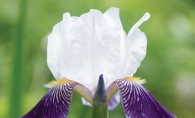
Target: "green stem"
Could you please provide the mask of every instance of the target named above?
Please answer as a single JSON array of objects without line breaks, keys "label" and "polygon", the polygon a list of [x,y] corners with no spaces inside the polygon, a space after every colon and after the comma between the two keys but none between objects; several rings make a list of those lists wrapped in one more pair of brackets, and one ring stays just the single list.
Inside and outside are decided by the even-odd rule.
[{"label": "green stem", "polygon": [[94,101],[93,103],[93,107],[92,110],[93,108],[92,113],[92,118],[108,118],[108,109],[107,102],[102,103],[100,102]]},{"label": "green stem", "polygon": [[107,97],[105,87],[103,75],[102,73],[99,77],[98,85],[97,86],[96,91],[93,98],[93,107],[92,114],[92,118],[108,118],[108,110]]},{"label": "green stem", "polygon": [[22,93],[21,89],[22,83],[21,85],[22,75],[22,56],[23,38],[24,26],[25,18],[26,8],[27,0],[21,0],[20,7],[18,23],[16,30],[16,34],[17,32],[14,42],[14,46],[13,51],[14,49],[13,66],[13,72],[11,80],[10,97],[9,114],[9,118],[18,118],[20,116],[21,110],[21,99]]}]

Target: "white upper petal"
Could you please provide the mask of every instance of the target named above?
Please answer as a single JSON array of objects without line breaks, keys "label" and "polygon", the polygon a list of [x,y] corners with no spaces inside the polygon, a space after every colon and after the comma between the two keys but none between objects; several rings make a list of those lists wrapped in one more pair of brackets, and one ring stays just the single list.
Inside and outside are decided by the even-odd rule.
[{"label": "white upper petal", "polygon": [[132,61],[139,65],[145,54],[144,49],[144,45],[146,45],[146,41],[142,39],[145,35],[138,29],[139,25],[143,22],[144,19],[138,21],[134,27],[130,31],[126,40],[126,35],[122,27],[121,22],[119,16],[119,9],[115,8],[110,8],[103,14],[97,10],[90,10],[90,12],[84,14],[79,17],[71,17],[69,13],[65,13],[62,21],[55,25],[52,32],[48,37],[47,58],[47,63],[55,78],[60,78],[65,77],[69,79],[73,80],[92,87],[96,87],[99,75],[104,74],[105,83],[108,85],[112,82],[112,78],[122,73],[125,74],[129,74],[129,68],[133,67],[135,72],[138,66],[132,65]]},{"label": "white upper petal", "polygon": [[127,58],[124,71],[123,72],[124,76],[133,75],[136,71],[140,65],[141,62],[144,58],[146,54],[147,39],[145,34],[139,29],[139,27],[142,23],[148,19],[149,19],[150,15],[149,13],[145,13],[143,17],[132,27],[127,36],[126,47],[126,54]]}]

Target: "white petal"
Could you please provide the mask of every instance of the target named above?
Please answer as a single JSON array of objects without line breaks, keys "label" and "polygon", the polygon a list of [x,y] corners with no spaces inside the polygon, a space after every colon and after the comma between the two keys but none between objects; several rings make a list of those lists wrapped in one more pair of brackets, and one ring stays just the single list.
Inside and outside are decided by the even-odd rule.
[{"label": "white petal", "polygon": [[86,100],[82,97],[81,96],[82,103],[83,105],[90,106],[91,108],[92,105]]},{"label": "white petal", "polygon": [[96,55],[95,51],[96,51],[94,47],[95,47],[97,41],[96,37],[93,36],[98,34],[95,31],[95,25],[96,21],[101,21],[102,14],[99,11],[95,10],[91,10],[88,14],[84,14],[80,17],[73,17],[72,24],[61,45],[63,45],[63,48],[60,55],[60,59],[59,63],[60,67],[60,71],[59,69],[60,74],[69,79],[82,83],[86,85],[94,85],[94,79],[96,79],[94,76],[94,72],[95,70],[93,69],[95,65],[94,65],[93,61]]},{"label": "white petal", "polygon": [[128,34],[126,43],[127,59],[124,72],[124,76],[133,75],[136,71],[138,67],[139,67],[141,62],[144,58],[146,54],[147,39],[146,36],[138,27],[145,21],[150,17],[150,15],[149,13],[145,13],[143,17],[132,27]]},{"label": "white petal", "polygon": [[119,9],[115,8],[111,8],[103,14],[97,10],[90,10],[90,12],[84,14],[79,17],[71,17],[69,13],[64,13],[63,20],[54,27],[52,33],[48,37],[48,48],[47,59],[48,65],[53,74],[55,78],[59,78],[64,77],[75,81],[83,84],[87,86],[92,88],[96,87],[98,78],[100,74],[104,74],[105,81],[106,87],[112,82],[114,77],[117,77],[122,74],[124,77],[128,75],[133,74],[139,66],[141,62],[145,55],[146,42],[146,38],[144,34],[138,28],[141,23],[148,19],[149,15],[147,14],[139,21],[138,21],[130,31],[126,41],[126,35],[122,27],[121,22],[119,16]]},{"label": "white petal", "polygon": [[120,27],[122,26],[119,15],[119,8],[112,7],[110,8],[103,14],[104,18],[106,18],[107,21],[109,21],[109,24],[112,24],[117,26]]},{"label": "white petal", "polygon": [[[63,78],[64,76],[60,73],[61,69],[61,57],[62,57],[61,53],[65,53],[67,52],[67,48],[68,44],[66,39],[67,39],[68,32],[72,24],[72,19],[69,13],[65,13],[63,17],[63,20],[54,26],[54,27],[51,34],[48,37],[47,54],[47,60],[48,66],[50,69],[55,78]],[[67,70],[66,68],[65,70]]]},{"label": "white petal", "polygon": [[121,72],[122,68],[124,68],[125,50],[125,41],[126,35],[122,27],[119,16],[119,10],[116,8],[111,8],[103,14],[97,10],[90,10],[90,12],[82,15],[79,17],[70,17],[69,13],[64,14],[62,21],[56,25],[51,33],[48,38],[48,64],[53,74],[56,78],[63,77],[82,83],[86,85],[96,86],[98,78],[100,74],[104,74],[105,78],[105,83],[107,84],[111,83],[110,79],[116,74]]},{"label": "white petal", "polygon": [[113,78],[116,74],[120,73],[123,67],[122,63],[124,58],[125,46],[125,39],[126,35],[122,27],[121,22],[119,16],[119,10],[116,8],[111,8],[103,14],[103,18],[101,24],[97,24],[98,32],[100,34],[98,38],[99,38],[100,44],[96,45],[97,55],[96,62],[97,64],[96,65],[97,69],[96,70],[98,75],[103,74],[104,74],[105,82],[106,85],[108,85],[112,82],[111,78]]}]

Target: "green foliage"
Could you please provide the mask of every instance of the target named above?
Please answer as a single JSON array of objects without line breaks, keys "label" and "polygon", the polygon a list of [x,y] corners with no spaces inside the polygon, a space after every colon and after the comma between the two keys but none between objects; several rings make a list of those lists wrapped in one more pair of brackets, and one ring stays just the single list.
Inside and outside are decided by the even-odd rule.
[{"label": "green foliage", "polygon": [[[74,16],[78,16],[88,11],[92,8],[97,8],[103,12],[112,6],[119,7],[122,24],[127,33],[136,21],[142,17],[145,12],[149,12],[152,17],[139,28],[147,34],[148,42],[147,55],[137,72],[136,75],[146,79],[148,83],[144,85],[164,106],[175,114],[179,118],[193,118],[195,115],[194,111],[195,107],[195,62],[194,64],[195,56],[194,54],[195,50],[195,6],[195,2],[193,1],[174,0],[170,1],[158,0],[159,1],[151,0],[146,1],[142,0],[133,1],[127,0],[109,0],[103,1],[93,0],[95,1],[87,0],[28,0],[25,11],[25,19],[22,21],[23,29],[19,28],[20,22],[20,12],[22,0],[2,0],[0,3],[0,118],[8,118],[11,110],[15,109],[22,112],[19,114],[22,115],[31,109],[40,99],[46,93],[47,89],[42,87],[43,84],[54,79],[46,63],[46,53],[47,37],[54,25],[62,19],[62,13],[69,12]],[[78,94],[74,93],[69,113],[69,118],[86,118],[91,117],[92,109],[93,108],[82,105],[80,96]],[[125,118],[121,103],[117,108],[109,112],[109,118]],[[23,37],[21,39],[21,43],[16,43],[15,40],[19,39],[20,32]],[[16,54],[17,50],[22,51],[22,55],[14,56]],[[9,107],[14,104],[19,105],[12,108]],[[15,85],[19,89],[13,89]],[[22,90],[18,91],[21,86]],[[16,96],[20,96],[16,100]],[[17,113],[15,117],[18,117]]]}]

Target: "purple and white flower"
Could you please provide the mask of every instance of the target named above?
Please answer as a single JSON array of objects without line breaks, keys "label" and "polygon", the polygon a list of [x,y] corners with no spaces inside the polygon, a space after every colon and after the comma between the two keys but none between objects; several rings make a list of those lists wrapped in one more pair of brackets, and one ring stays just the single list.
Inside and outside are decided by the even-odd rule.
[{"label": "purple and white flower", "polygon": [[119,9],[113,7],[102,13],[98,10],[90,10],[89,12],[82,15],[80,17],[72,16],[68,13],[63,14],[63,20],[54,26],[53,30],[48,37],[47,56],[47,62],[50,69],[56,80],[44,85],[50,89],[32,110],[21,118],[67,118],[73,90],[79,93],[83,97],[82,100],[83,104],[93,106],[93,96],[95,92],[99,76],[103,73],[106,89],[108,108],[113,109],[119,104],[121,96],[121,99],[124,111],[127,118],[175,118],[175,116],[159,103],[142,85],[146,81],[133,76],[146,54],[147,39],[144,33],[138,27],[151,16],[149,13],[145,13],[143,17],[131,28],[128,34],[126,34],[122,26],[119,16]]}]

